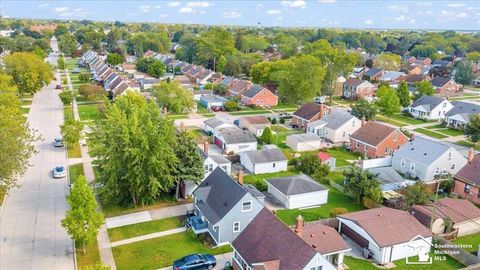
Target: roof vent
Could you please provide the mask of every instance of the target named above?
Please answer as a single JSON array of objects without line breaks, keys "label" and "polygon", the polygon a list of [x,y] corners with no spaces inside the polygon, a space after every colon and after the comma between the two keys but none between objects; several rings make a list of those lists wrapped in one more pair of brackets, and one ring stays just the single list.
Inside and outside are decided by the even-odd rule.
[{"label": "roof vent", "polygon": [[323,231],[323,234],[326,235],[328,233],[325,231]]},{"label": "roof vent", "polygon": [[379,217],[380,217],[384,216],[381,214],[376,215]]},{"label": "roof vent", "polygon": [[312,244],[312,248],[314,248],[314,249],[318,247],[314,244]]},{"label": "roof vent", "polygon": [[424,153],[425,157],[427,154],[428,153]]}]

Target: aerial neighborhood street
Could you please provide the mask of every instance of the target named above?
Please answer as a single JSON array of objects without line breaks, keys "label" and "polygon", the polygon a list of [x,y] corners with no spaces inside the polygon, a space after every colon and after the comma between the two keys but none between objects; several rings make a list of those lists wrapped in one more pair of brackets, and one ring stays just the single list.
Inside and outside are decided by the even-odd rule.
[{"label": "aerial neighborhood street", "polygon": [[[480,269],[480,34],[477,20],[480,3],[465,1],[418,2],[326,1],[122,1],[113,5],[108,1],[6,1],[0,12],[0,269],[121,270],[141,269],[182,270],[198,269],[269,270]],[[435,20],[433,14],[442,14],[446,20]]]}]

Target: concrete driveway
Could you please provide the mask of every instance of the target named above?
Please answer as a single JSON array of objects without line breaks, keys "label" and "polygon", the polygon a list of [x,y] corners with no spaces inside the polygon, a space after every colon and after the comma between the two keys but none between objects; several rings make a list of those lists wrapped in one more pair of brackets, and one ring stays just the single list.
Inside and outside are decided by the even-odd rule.
[{"label": "concrete driveway", "polygon": [[[59,91],[54,89],[56,83],[55,79],[51,84],[35,95],[28,118],[31,128],[37,130],[44,140],[36,143],[37,154],[31,157],[30,161],[31,165],[24,176],[17,181],[22,187],[11,190],[3,206],[0,223],[1,230],[0,255],[0,269],[41,269],[74,269],[73,253],[74,249],[72,240],[61,225],[61,220],[64,216],[67,208],[66,197],[69,191],[67,178],[59,179],[53,179],[51,169],[57,165],[67,165],[67,159],[63,148],[54,148],[51,141],[60,134],[59,125],[63,123],[63,107],[58,97]],[[50,56],[48,61],[56,61],[56,56]]]}]

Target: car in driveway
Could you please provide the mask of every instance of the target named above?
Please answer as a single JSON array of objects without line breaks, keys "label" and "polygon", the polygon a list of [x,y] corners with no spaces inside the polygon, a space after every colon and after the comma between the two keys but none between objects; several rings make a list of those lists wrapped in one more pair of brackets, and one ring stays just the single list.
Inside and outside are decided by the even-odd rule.
[{"label": "car in driveway", "polygon": [[53,168],[53,177],[56,178],[62,178],[66,177],[66,170],[65,166],[57,166]]},{"label": "car in driveway", "polygon": [[173,262],[173,270],[178,270],[209,269],[213,269],[216,265],[216,260],[214,256],[209,254],[192,254],[184,257]]},{"label": "car in driveway", "polygon": [[214,105],[215,106],[211,106],[211,110],[215,112],[222,111],[224,111],[224,108],[222,106],[218,106]]},{"label": "car in driveway", "polygon": [[64,145],[63,139],[61,138],[55,138],[53,143],[54,145],[54,147],[63,147]]},{"label": "car in driveway", "polygon": [[292,114],[290,113],[284,112],[280,112],[279,115],[280,118],[286,119],[290,119],[292,118]]},{"label": "car in driveway", "polygon": [[61,90],[62,89],[62,85],[61,84],[57,84],[55,88],[56,89],[60,89]]}]

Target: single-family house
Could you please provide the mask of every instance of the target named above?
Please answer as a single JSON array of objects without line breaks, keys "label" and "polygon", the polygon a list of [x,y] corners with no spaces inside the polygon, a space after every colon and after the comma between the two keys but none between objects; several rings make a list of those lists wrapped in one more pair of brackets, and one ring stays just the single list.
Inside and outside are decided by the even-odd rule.
[{"label": "single-family house", "polygon": [[394,151],[404,144],[408,142],[408,137],[399,130],[373,121],[369,121],[364,123],[361,127],[350,136],[350,150],[359,153],[363,154],[366,159],[378,158],[392,155]]},{"label": "single-family house", "polygon": [[227,99],[224,98],[217,95],[212,94],[208,95],[202,95],[199,102],[201,106],[202,106],[209,109],[210,108],[213,106],[223,107]]},{"label": "single-family house", "polygon": [[422,74],[422,70],[420,66],[416,65],[409,65],[407,69],[409,77],[411,75],[420,75]]},{"label": "single-family house", "polygon": [[475,150],[470,149],[467,156],[467,162],[454,176],[454,187],[453,192],[463,198],[470,200],[476,204],[480,204],[480,154],[475,154]]},{"label": "single-family house", "polygon": [[257,141],[255,137],[251,132],[247,130],[243,130],[235,126],[220,129],[214,133],[214,143],[225,153],[238,153],[257,149]]},{"label": "single-family house", "polygon": [[427,77],[423,75],[413,74],[406,77],[405,82],[410,86],[414,86],[419,82],[428,79]]},{"label": "single-family house", "polygon": [[241,103],[246,106],[253,105],[264,107],[270,107],[278,105],[278,97],[269,90],[268,89],[257,84],[255,84],[249,89],[245,91],[241,95]]},{"label": "single-family house", "polygon": [[381,184],[382,191],[394,191],[415,183],[416,182],[412,180],[406,179],[397,172],[393,167],[389,166],[378,167],[368,168],[367,170],[373,174],[379,175],[377,177]]},{"label": "single-family house", "polygon": [[430,58],[426,57],[419,57],[415,59],[413,63],[419,65],[424,66],[428,66],[432,64],[432,60]]},{"label": "single-family house", "polygon": [[313,121],[321,119],[327,115],[331,113],[331,108],[326,105],[322,104],[312,103],[306,103],[292,114],[292,118],[291,125],[294,127],[300,128],[306,130],[307,128],[307,124]]},{"label": "single-family house", "polygon": [[250,221],[254,219],[263,208],[263,203],[264,195],[251,185],[243,185],[243,176],[239,174],[239,183],[231,178],[226,172],[219,168],[217,168],[203,181],[193,193],[194,198],[193,203],[193,211],[187,213],[187,220],[194,233],[198,234],[208,232],[217,245],[222,245],[227,244],[234,240],[247,226]]},{"label": "single-family house", "polygon": [[436,90],[436,94],[443,96],[448,96],[456,93],[460,91],[460,87],[454,80],[450,78],[446,78],[437,76],[432,78],[431,82],[433,86]]},{"label": "single-family house", "polygon": [[307,242],[300,237],[298,232],[291,229],[268,210],[264,208],[248,225],[238,237],[232,242],[233,252],[232,264],[234,270],[244,270],[248,269],[263,270],[334,270],[337,269],[330,263],[317,251]]},{"label": "single-family house", "polygon": [[374,82],[379,81],[381,77],[385,74],[385,70],[381,68],[372,68],[370,69],[364,73],[363,78],[363,79],[368,81],[370,82]]},{"label": "single-family house", "polygon": [[378,80],[381,82],[388,82],[391,86],[398,85],[399,83],[407,78],[407,76],[405,73],[397,71],[388,71]]},{"label": "single-family house", "polygon": [[243,117],[239,119],[239,127],[245,129],[246,129],[253,133],[255,136],[260,137],[263,133],[264,129],[271,126],[271,123],[266,116],[261,115],[259,116],[249,116]]},{"label": "single-family house", "polygon": [[391,208],[384,207],[380,207],[341,215],[336,218],[339,220],[339,232],[347,237],[358,245],[370,256],[379,264],[383,265],[388,263],[394,261],[411,257],[418,255],[420,249],[428,254],[432,245],[432,233],[408,212]]},{"label": "single-family house", "polygon": [[470,121],[470,117],[480,113],[480,103],[475,102],[471,101],[452,101],[453,108],[446,113],[445,116],[446,126],[456,128],[464,128]]},{"label": "single-family house", "polygon": [[222,128],[233,127],[234,125],[223,121],[223,120],[216,118],[211,118],[207,120],[206,119],[203,123],[203,127],[202,128],[205,133],[211,135],[215,133]]},{"label": "single-family house", "polygon": [[330,171],[334,171],[336,166],[336,158],[335,158],[331,156],[327,153],[325,152],[321,152],[321,151],[317,153],[317,155],[321,163],[321,164],[325,164],[329,166],[330,170]]},{"label": "single-family house", "polygon": [[253,150],[240,153],[240,162],[247,170],[253,174],[271,173],[285,171],[287,170],[287,166],[288,160],[281,150],[277,148],[272,149]]},{"label": "single-family house", "polygon": [[242,94],[246,91],[252,87],[252,83],[250,81],[242,80],[236,80],[236,82],[235,80],[229,89],[228,87],[227,94],[228,96],[237,97],[241,97]]},{"label": "single-family house", "polygon": [[343,87],[342,95],[344,98],[351,99],[359,99],[367,97],[372,97],[375,95],[375,91],[376,87],[374,85],[367,81],[354,78],[349,78],[344,82]]},{"label": "single-family house", "polygon": [[[435,204],[431,203],[426,205],[416,205],[412,206],[411,211],[414,217],[418,220],[425,226],[430,229],[432,233],[439,234],[448,233],[447,229],[458,230],[457,235],[458,237],[480,233],[480,209],[471,202],[464,199],[447,198],[435,200]],[[449,224],[450,221],[453,224]]]},{"label": "single-family house", "polygon": [[321,138],[329,141],[335,143],[345,142],[349,142],[351,133],[352,134],[361,127],[361,121],[357,118],[348,112],[344,110],[338,109],[333,109],[331,114],[324,116],[322,119],[311,122],[307,124],[307,133],[311,133],[316,135]]},{"label": "single-family house", "polygon": [[347,79],[344,77],[342,76],[340,76],[336,79],[334,91],[333,95],[336,96],[340,96],[342,95],[343,85]]},{"label": "single-family house", "polygon": [[290,209],[302,208],[316,206],[326,204],[328,200],[328,189],[305,174],[276,178],[265,179],[268,187],[268,193],[280,201],[285,208]]},{"label": "single-family house", "polygon": [[453,108],[453,105],[446,99],[440,97],[430,96],[424,95],[410,105],[409,110],[411,115],[416,118],[430,120],[437,120],[444,119],[446,114],[449,110]]},{"label": "single-family house", "polygon": [[303,134],[295,134],[289,135],[286,137],[285,144],[292,149],[297,152],[311,151],[318,150],[322,147],[322,142],[320,138],[318,136],[311,133],[307,133]]},{"label": "single-family house", "polygon": [[433,61],[432,66],[437,67],[447,67],[452,65],[452,62],[451,61],[442,59],[443,60],[437,60]]},{"label": "single-family house", "polygon": [[460,154],[456,149],[449,145],[443,143],[430,140],[419,136],[416,137],[403,145],[393,153],[392,162],[392,167],[399,172],[412,178],[417,178],[422,181],[426,182],[430,182],[440,177],[448,175],[448,174],[453,175],[459,171],[467,162],[467,159]]},{"label": "single-family house", "polygon": [[357,78],[362,78],[366,71],[368,71],[369,68],[365,66],[357,66],[353,68],[352,76],[356,77]]}]

